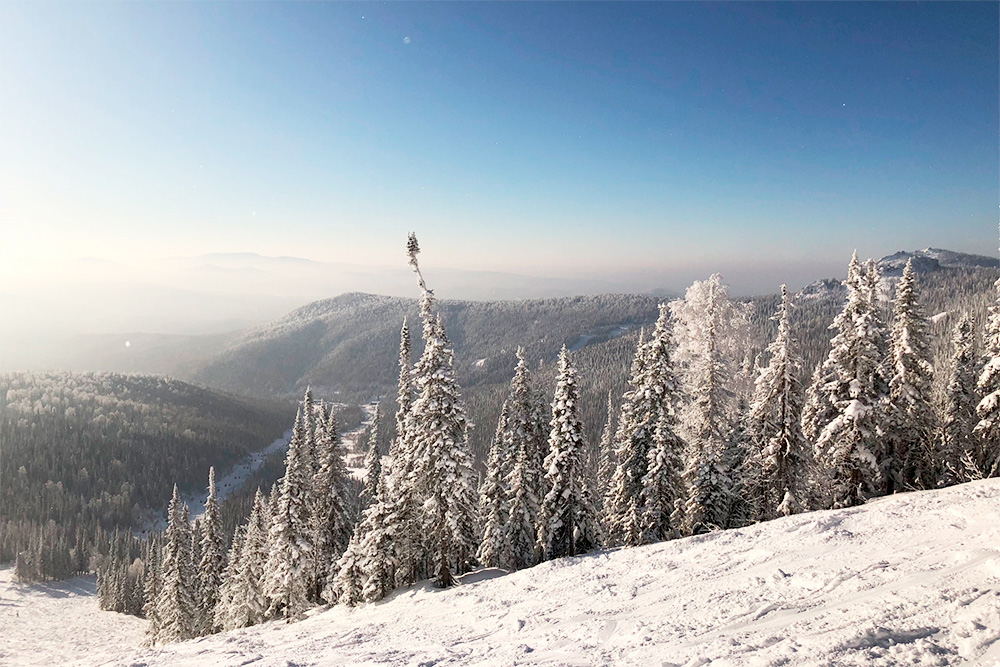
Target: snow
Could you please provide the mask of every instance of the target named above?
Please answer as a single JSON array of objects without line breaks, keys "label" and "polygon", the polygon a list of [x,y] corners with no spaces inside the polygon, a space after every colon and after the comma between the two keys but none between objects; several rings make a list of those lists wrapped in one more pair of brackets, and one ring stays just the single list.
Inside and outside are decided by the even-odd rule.
[{"label": "snow", "polygon": [[[124,641],[108,639],[94,655],[77,647],[90,664],[163,666],[408,665],[661,665],[665,666],[810,665],[966,665],[994,667],[1000,663],[1000,480],[986,480],[938,491],[900,494],[854,508],[797,515],[746,528],[651,545],[553,561],[509,575],[495,569],[471,574],[456,588],[440,591],[425,584],[401,591],[382,603],[316,610],[296,624],[273,623],[170,646],[127,649],[108,660],[109,648]],[[41,659],[37,644],[30,643],[10,658],[17,666]],[[29,627],[10,635],[11,623],[0,606],[0,632],[17,646]]]},{"label": "snow", "polygon": [[96,582],[93,576],[46,584],[24,585],[15,582],[13,567],[0,567],[0,665],[11,667],[93,665],[111,661],[129,647],[138,646],[143,639],[146,622],[135,617],[99,610],[96,595]]},{"label": "snow", "polygon": [[932,316],[928,319],[933,323],[936,324],[945,319],[950,313],[950,311],[943,311]]}]

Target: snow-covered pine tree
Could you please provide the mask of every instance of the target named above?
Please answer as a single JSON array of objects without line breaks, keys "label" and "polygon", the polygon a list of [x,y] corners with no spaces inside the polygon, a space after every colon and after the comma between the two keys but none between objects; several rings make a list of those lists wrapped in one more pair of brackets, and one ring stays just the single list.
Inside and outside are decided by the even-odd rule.
[{"label": "snow-covered pine tree", "polygon": [[506,437],[508,410],[506,402],[501,411],[490,450],[486,468],[486,474],[480,489],[479,508],[483,534],[477,557],[481,566],[496,568],[504,568],[503,551],[506,538],[506,524],[509,513],[506,485],[508,458],[506,450],[508,442]]},{"label": "snow-covered pine tree", "polygon": [[724,459],[726,444],[722,428],[726,421],[721,415],[721,398],[725,391],[725,365],[715,346],[716,335],[712,313],[706,331],[706,354],[699,365],[701,373],[700,380],[693,388],[693,400],[696,410],[692,415],[690,453],[684,475],[687,481],[688,491],[684,512],[684,533],[695,534],[725,528],[729,520],[728,511],[730,506],[732,481]]},{"label": "snow-covered pine tree", "polygon": [[323,410],[316,431],[317,451],[320,467],[314,478],[311,521],[313,534],[315,573],[309,598],[317,602],[321,599],[322,590],[341,556],[346,549],[353,531],[349,477],[345,462],[345,454],[334,412]]},{"label": "snow-covered pine tree", "polygon": [[396,565],[396,586],[403,586],[413,584],[422,574],[423,555],[420,542],[421,501],[417,495],[413,474],[414,465],[413,454],[406,431],[406,425],[413,401],[413,385],[410,360],[411,350],[411,341],[408,323],[404,320],[400,334],[399,369],[397,389],[396,435],[390,446],[389,470],[385,475],[386,497],[393,513],[387,517],[386,529],[394,536],[393,544],[394,558]]},{"label": "snow-covered pine tree", "polygon": [[740,369],[734,361],[739,345],[745,346],[746,309],[730,301],[720,275],[715,274],[706,281],[696,282],[687,290],[684,300],[673,303],[671,307],[680,333],[678,355],[685,363],[685,373],[690,401],[683,425],[689,444],[689,454],[685,467],[688,495],[685,505],[684,532],[691,534],[728,527],[730,520],[729,512],[733,501],[733,482],[726,461],[728,438],[733,432],[737,421],[736,404],[737,393],[732,388],[740,383]]},{"label": "snow-covered pine tree", "polygon": [[894,319],[891,331],[891,370],[887,419],[888,456],[886,461],[887,491],[935,488],[940,474],[939,465],[933,443],[933,435],[937,428],[936,417],[931,403],[932,365],[930,359],[927,319],[920,303],[916,275],[910,258],[907,262],[897,288]]},{"label": "snow-covered pine tree", "polygon": [[159,540],[154,538],[150,540],[147,546],[147,558],[143,584],[144,598],[143,615],[149,622],[147,636],[154,637],[159,633],[160,623],[157,611],[157,603],[162,582],[161,557],[161,550]]},{"label": "snow-covered pine tree", "polygon": [[623,396],[618,426],[613,441],[616,463],[616,467],[609,480],[605,498],[603,502],[603,518],[608,544],[613,546],[641,544],[639,494],[648,463],[647,455],[648,443],[641,438],[637,439],[629,436],[640,430],[641,416],[636,414],[635,399],[642,393],[641,382],[647,355],[644,328],[640,333],[633,358],[627,390]]},{"label": "snow-covered pine tree", "polygon": [[396,433],[390,447],[390,462],[406,457],[400,450],[406,440],[405,428],[407,415],[413,402],[413,386],[410,367],[411,347],[411,338],[407,321],[404,319],[400,333],[399,368],[397,387],[397,410],[395,416]]},{"label": "snow-covered pine tree", "polygon": [[977,390],[982,397],[977,407],[978,422],[974,429],[974,434],[980,439],[972,462],[981,477],[994,477],[1000,475],[1000,279],[995,284],[998,293],[996,303],[990,307],[984,338],[985,361],[977,383]]},{"label": "snow-covered pine tree", "polygon": [[664,410],[660,413],[655,427],[652,445],[648,454],[647,472],[642,482],[642,489],[640,525],[642,542],[647,544],[679,537],[683,520],[683,508],[686,498],[682,475],[683,467],[682,454],[686,445],[675,432],[675,418],[671,411]]},{"label": "snow-covered pine tree", "polygon": [[979,449],[978,444],[973,437],[973,429],[978,422],[976,411],[978,401],[976,383],[977,369],[976,346],[976,334],[974,321],[968,313],[964,313],[956,324],[952,338],[952,353],[950,361],[948,381],[945,391],[944,409],[940,426],[941,436],[938,448],[941,468],[940,487],[960,483],[980,476],[975,454]]},{"label": "snow-covered pine tree", "polygon": [[[652,507],[647,511],[643,504],[647,498],[656,504],[662,501],[659,488],[644,494],[644,484],[647,480],[659,485],[661,479],[647,478],[657,425],[662,421],[666,431],[662,434],[665,442],[675,449],[682,442],[676,432],[676,414],[681,404],[681,391],[674,367],[673,353],[675,348],[668,304],[660,304],[658,318],[650,340],[637,346],[628,391],[624,394],[621,418],[615,437],[615,453],[618,463],[610,484],[605,520],[609,537],[615,544],[635,545],[650,541],[657,534],[669,535],[671,530],[669,525],[661,529],[644,524],[653,517],[663,516],[662,507]],[[664,517],[668,522],[672,511]]]},{"label": "snow-covered pine tree", "polygon": [[421,311],[423,322],[424,351],[415,369],[415,383],[418,393],[406,421],[405,430],[414,461],[413,476],[418,497],[423,498],[423,533],[434,566],[436,583],[446,588],[455,583],[454,574],[462,574],[470,568],[478,542],[476,483],[472,457],[467,444],[467,420],[460,402],[459,388],[454,376],[454,354],[447,339],[441,319],[434,316],[432,292],[426,287],[416,259],[419,248],[415,236],[411,234],[408,241],[408,255],[422,292]]},{"label": "snow-covered pine tree", "polygon": [[198,633],[202,635],[218,632],[221,628],[214,623],[215,607],[219,598],[219,588],[222,582],[223,570],[225,566],[225,549],[222,524],[216,486],[214,467],[210,467],[208,493],[201,525],[201,556],[198,570],[199,580]]},{"label": "snow-covered pine tree", "polygon": [[236,527],[228,554],[226,565],[222,577],[222,582],[219,588],[218,600],[213,613],[213,622],[216,627],[223,631],[240,627],[233,620],[235,614],[236,600],[239,583],[238,579],[242,553],[246,532],[246,526],[241,525]]},{"label": "snow-covered pine tree", "polygon": [[162,643],[185,640],[194,637],[196,633],[195,573],[191,561],[191,550],[192,536],[187,505],[182,502],[176,484],[168,509],[168,525],[164,539],[162,567],[163,579],[158,598],[156,614],[160,622],[155,635],[150,637],[152,643]]},{"label": "snow-covered pine tree", "polygon": [[390,594],[395,587],[395,573],[398,563],[394,541],[394,509],[392,501],[388,496],[387,487],[384,476],[379,481],[374,502],[366,509],[362,522],[362,539],[359,547],[360,561],[360,569],[363,574],[362,598],[369,602],[381,600]]},{"label": "snow-covered pine tree", "polygon": [[802,432],[801,419],[803,400],[800,378],[802,363],[795,349],[791,335],[790,318],[791,305],[786,285],[781,285],[781,308],[775,318],[778,322],[778,334],[767,350],[769,360],[756,379],[754,400],[751,405],[749,419],[751,444],[758,475],[753,484],[757,490],[759,519],[767,520],[800,512],[807,508],[805,494],[799,489],[807,474],[809,445]]},{"label": "snow-covered pine tree", "polygon": [[879,279],[877,268],[862,266],[854,252],[845,283],[848,289],[847,303],[833,323],[838,332],[832,340],[830,353],[823,368],[831,378],[823,387],[836,411],[836,417],[821,430],[815,446],[815,459],[825,470],[831,495],[830,504],[834,507],[846,507],[862,503],[868,498],[886,492],[884,469],[886,454],[882,439],[884,422],[884,402],[888,389],[884,374],[884,327],[878,315],[876,298]]},{"label": "snow-covered pine tree", "polygon": [[593,533],[598,524],[596,514],[587,497],[584,465],[585,447],[582,424],[579,418],[579,392],[577,372],[571,361],[568,351],[564,345],[559,356],[555,394],[553,400],[548,444],[549,452],[545,463],[547,492],[542,502],[539,516],[538,547],[542,561],[584,553],[598,546],[600,538]]},{"label": "snow-covered pine tree", "polygon": [[613,399],[611,390],[609,390],[607,398],[607,413],[598,448],[597,481],[597,508],[602,516],[606,516],[604,509],[604,500],[610,489],[612,479],[617,466],[617,458],[614,448],[615,423]]},{"label": "snow-covered pine tree", "polygon": [[363,588],[365,581],[365,574],[362,567],[363,557],[360,551],[360,544],[363,537],[362,529],[365,524],[363,519],[356,527],[348,546],[330,573],[330,578],[323,592],[323,598],[331,604],[343,604],[347,606],[355,606],[363,602]]},{"label": "snow-covered pine tree", "polygon": [[268,555],[268,526],[266,500],[259,488],[255,495],[254,504],[246,526],[245,534],[240,552],[227,629],[250,626],[266,621],[271,603],[266,594],[264,588]]},{"label": "snow-covered pine tree", "polygon": [[504,448],[508,456],[506,482],[508,502],[504,531],[502,562],[510,569],[522,569],[534,564],[536,556],[534,550],[537,537],[537,522],[544,478],[543,464],[545,458],[539,456],[539,452],[544,451],[543,434],[539,427],[539,392],[533,387],[523,348],[516,349],[517,364],[505,404],[507,412],[504,436]]},{"label": "snow-covered pine tree", "polygon": [[378,430],[380,415],[380,406],[376,405],[372,422],[369,430],[368,449],[365,458],[365,468],[364,485],[361,495],[362,501],[366,504],[374,503],[377,498],[379,484],[382,476],[381,455],[378,449]]},{"label": "snow-covered pine tree", "polygon": [[316,436],[317,422],[316,407],[311,387],[307,387],[303,397],[301,411],[302,409],[303,429],[302,440],[300,448],[300,456],[309,475],[308,484],[312,481],[311,476],[318,472],[319,463],[316,448]]},{"label": "snow-covered pine tree", "polygon": [[309,517],[308,494],[311,488],[312,476],[308,467],[309,461],[301,457],[301,449],[306,443],[306,427],[302,408],[299,409],[285,461],[285,473],[279,484],[277,507],[270,527],[269,552],[266,571],[265,592],[272,605],[271,613],[290,620],[306,609],[309,602],[308,588],[314,571],[312,561],[314,556]]}]

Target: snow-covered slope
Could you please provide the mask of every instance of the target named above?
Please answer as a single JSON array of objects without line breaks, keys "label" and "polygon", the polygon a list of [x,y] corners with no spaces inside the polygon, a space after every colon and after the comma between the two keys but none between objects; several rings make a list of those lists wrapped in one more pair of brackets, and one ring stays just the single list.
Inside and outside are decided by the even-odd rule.
[{"label": "snow-covered slope", "polygon": [[106,662],[126,649],[137,646],[142,640],[146,622],[134,617],[98,610],[94,577],[81,577],[66,581],[35,585],[22,585],[14,582],[12,566],[0,567],[0,664],[4,667],[44,667],[78,665],[94,665]]},{"label": "snow-covered slope", "polygon": [[[989,480],[938,491],[898,495],[858,508],[801,515],[751,527],[654,545],[556,561],[510,575],[490,570],[471,574],[459,587],[444,591],[418,586],[372,606],[318,610],[294,624],[275,623],[166,647],[124,649],[110,662],[105,654],[78,653],[83,663],[123,666],[320,665],[701,665],[973,665],[994,667],[1000,663],[1000,480]],[[18,627],[5,617],[0,634]],[[9,664],[32,664],[15,653]]]}]

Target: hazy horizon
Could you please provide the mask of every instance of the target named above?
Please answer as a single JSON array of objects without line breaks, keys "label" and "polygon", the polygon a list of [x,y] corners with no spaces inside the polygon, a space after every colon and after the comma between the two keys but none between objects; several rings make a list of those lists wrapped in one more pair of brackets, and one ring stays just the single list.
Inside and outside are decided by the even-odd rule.
[{"label": "hazy horizon", "polygon": [[[421,238],[424,266],[442,298],[519,298],[604,292],[679,293],[691,282],[719,271],[739,297],[843,275],[853,249],[866,258],[932,246],[993,256],[1000,191],[1000,8],[992,3],[440,3],[64,3],[0,2],[0,278],[3,336],[105,331],[214,332],[265,321],[309,301],[353,290],[414,296],[402,246],[409,230]],[[239,252],[306,259],[318,265],[277,268],[229,265]],[[222,267],[203,260],[209,252],[227,255]]]}]

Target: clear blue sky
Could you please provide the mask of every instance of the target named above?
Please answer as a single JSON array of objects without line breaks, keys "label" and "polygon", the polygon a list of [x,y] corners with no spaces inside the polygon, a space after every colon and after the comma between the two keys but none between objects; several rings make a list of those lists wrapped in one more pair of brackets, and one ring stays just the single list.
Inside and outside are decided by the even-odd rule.
[{"label": "clear blue sky", "polygon": [[666,3],[22,3],[0,2],[0,260],[17,270],[49,259],[88,255],[113,259],[244,251],[318,259],[399,264],[406,231],[415,230],[436,265],[540,273],[620,270],[727,269],[786,261],[792,266],[845,265],[852,249],[874,255],[931,245],[982,253],[995,252],[1000,183],[997,2]]}]

